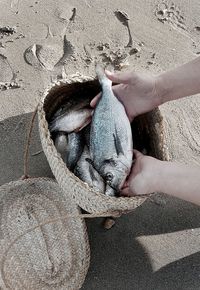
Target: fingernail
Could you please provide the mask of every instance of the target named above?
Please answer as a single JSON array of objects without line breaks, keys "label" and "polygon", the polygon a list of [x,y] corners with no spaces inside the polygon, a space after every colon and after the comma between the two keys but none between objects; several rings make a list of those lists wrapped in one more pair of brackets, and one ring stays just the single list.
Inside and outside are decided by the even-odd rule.
[{"label": "fingernail", "polygon": [[108,70],[105,70],[105,73],[110,76],[110,75],[114,74]]},{"label": "fingernail", "polygon": [[129,186],[129,185],[128,181],[125,181],[122,188],[125,188]]},{"label": "fingernail", "polygon": [[94,105],[94,101],[93,99],[90,103],[90,105],[93,109]]}]

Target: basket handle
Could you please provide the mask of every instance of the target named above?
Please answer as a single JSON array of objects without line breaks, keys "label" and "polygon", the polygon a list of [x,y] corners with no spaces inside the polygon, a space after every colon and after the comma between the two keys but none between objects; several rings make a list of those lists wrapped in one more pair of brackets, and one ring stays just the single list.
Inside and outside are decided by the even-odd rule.
[{"label": "basket handle", "polygon": [[28,174],[28,162],[29,152],[31,141],[32,133],[35,120],[38,109],[38,103],[33,113],[31,118],[29,130],[28,131],[26,143],[24,152],[23,163],[23,173],[24,173],[22,177],[21,178],[22,180],[30,178],[30,176]]}]

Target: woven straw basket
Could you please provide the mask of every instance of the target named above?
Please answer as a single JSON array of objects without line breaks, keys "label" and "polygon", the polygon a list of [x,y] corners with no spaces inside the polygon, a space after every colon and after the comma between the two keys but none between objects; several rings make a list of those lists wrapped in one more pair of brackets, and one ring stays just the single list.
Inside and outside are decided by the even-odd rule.
[{"label": "woven straw basket", "polygon": [[[0,224],[1,228],[0,233],[0,254],[1,264],[0,289],[25,290],[33,289],[36,290],[43,290],[47,289],[58,290],[80,289],[87,273],[90,258],[90,254],[88,240],[84,219],[71,217],[80,214],[79,209],[71,199],[65,195],[56,182],[51,179],[43,178],[30,178],[9,183],[0,187]],[[70,217],[64,219],[67,214]]]},{"label": "woven straw basket", "polygon": [[[94,78],[78,75],[73,75],[68,78],[51,85],[45,91],[38,107],[39,129],[43,149],[55,177],[61,187],[65,192],[69,193],[78,205],[89,213],[112,213],[112,211],[126,212],[134,209],[140,205],[146,200],[147,196],[141,196],[128,198],[122,197],[118,198],[110,197],[95,191],[68,170],[56,149],[50,136],[50,133],[48,129],[48,121],[51,116],[59,106],[61,104],[76,95],[82,93],[83,97],[89,97],[92,99],[101,89],[98,81]],[[140,132],[138,132],[138,138],[142,138],[144,130],[145,132],[145,138],[152,136],[149,142],[151,149],[151,154],[161,159],[165,159],[163,128],[163,124],[161,115],[159,109],[157,109],[152,112],[144,115],[137,119],[133,125],[136,129],[140,125]],[[145,142],[147,140],[140,140]]]}]

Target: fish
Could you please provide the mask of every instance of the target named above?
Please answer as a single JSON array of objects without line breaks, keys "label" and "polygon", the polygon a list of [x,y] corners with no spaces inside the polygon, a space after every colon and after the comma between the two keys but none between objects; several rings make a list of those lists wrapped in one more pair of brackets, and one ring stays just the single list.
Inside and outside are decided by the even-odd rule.
[{"label": "fish", "polygon": [[108,196],[113,196],[113,197],[118,195],[118,193],[115,189],[110,186],[108,185],[110,184],[106,184],[106,188],[105,189],[104,194]]},{"label": "fish", "polygon": [[84,141],[82,132],[81,131],[79,132],[73,132],[68,134],[68,144],[67,148],[66,157],[65,161],[67,166],[69,170],[73,172],[76,165],[83,151],[84,145]]},{"label": "fish", "polygon": [[86,144],[89,149],[90,143],[90,124],[88,125],[87,126],[83,128],[83,132],[85,144]]},{"label": "fish", "polygon": [[97,64],[96,67],[96,73],[102,88],[102,92],[94,111],[91,123],[90,136],[90,156],[87,160],[97,171],[101,175],[105,181],[114,191],[119,192],[121,189],[128,175],[129,175],[132,164],[133,152],[133,143],[131,126],[124,107],[114,94],[112,90],[112,83],[106,76],[102,67]]},{"label": "fish", "polygon": [[92,187],[98,191],[102,193],[104,193],[105,189],[105,183],[103,179],[93,167],[86,159],[90,157],[89,152],[87,145],[85,145],[83,152],[80,158],[77,163],[76,167],[74,171],[75,175],[79,177],[82,181],[87,183],[88,185]]},{"label": "fish", "polygon": [[68,143],[68,139],[66,134],[62,132],[58,132],[55,137],[54,144],[57,150],[60,154],[62,159],[64,160],[66,159],[67,147]]},{"label": "fish", "polygon": [[83,97],[82,94],[81,90],[79,94],[68,98],[63,95],[62,97],[65,101],[66,100],[64,104],[60,105],[59,107],[54,113],[51,117],[49,121],[49,129],[52,134],[56,131],[63,131],[67,133],[70,133],[74,131],[78,131],[79,130],[85,126],[90,122],[93,111],[93,110],[90,106],[90,102],[91,98],[89,96]]},{"label": "fish", "polygon": [[57,117],[54,118],[49,124],[49,129],[51,133],[55,131],[61,131],[66,133],[70,133],[75,131],[77,132],[89,124],[91,121],[93,110],[92,108],[80,108],[82,109],[68,111],[59,115],[59,112],[61,112],[61,111],[57,112]]}]

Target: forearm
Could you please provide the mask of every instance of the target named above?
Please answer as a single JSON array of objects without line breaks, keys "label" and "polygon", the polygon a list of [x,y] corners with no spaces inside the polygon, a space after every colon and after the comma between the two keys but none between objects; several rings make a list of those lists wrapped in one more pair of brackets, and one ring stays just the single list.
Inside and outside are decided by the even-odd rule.
[{"label": "forearm", "polygon": [[200,206],[200,167],[194,166],[193,167],[181,164],[170,162],[160,161],[160,165],[158,169],[157,174],[158,179],[157,181],[156,190],[185,200],[196,204]]},{"label": "forearm", "polygon": [[157,81],[157,92],[160,97],[160,102],[161,104],[169,101],[200,93],[200,56],[192,61],[181,66],[170,71],[168,71],[158,76]]}]

